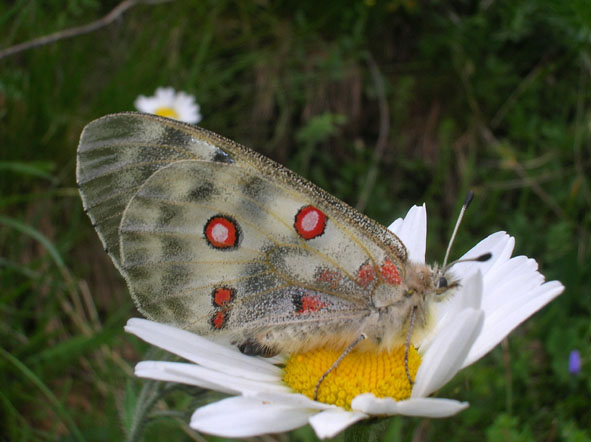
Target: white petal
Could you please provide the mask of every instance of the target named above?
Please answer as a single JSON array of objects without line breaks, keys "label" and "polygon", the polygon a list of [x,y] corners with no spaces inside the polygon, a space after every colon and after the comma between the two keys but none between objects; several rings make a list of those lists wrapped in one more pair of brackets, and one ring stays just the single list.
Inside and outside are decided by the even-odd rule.
[{"label": "white petal", "polygon": [[468,402],[461,402],[454,400],[442,398],[414,398],[409,400],[398,402],[398,408],[399,414],[410,416],[419,416],[435,418],[440,418],[452,416],[463,410],[469,406]]},{"label": "white petal", "polygon": [[444,299],[436,304],[437,310],[437,320],[443,322],[447,319],[452,318],[456,314],[467,308],[472,308],[478,310],[482,308],[484,285],[483,277],[480,271],[473,272],[466,278],[461,281],[460,287],[450,294],[449,298]]},{"label": "white petal", "polygon": [[424,354],[436,338],[441,332],[441,330],[448,326],[449,322],[457,320],[456,315],[467,308],[471,308],[477,310],[481,309],[483,290],[483,280],[480,271],[478,271],[467,278],[456,292],[451,294],[449,298],[435,304],[435,308],[436,324],[434,329],[430,334],[425,341],[421,342],[420,347],[421,354]]},{"label": "white petal", "polygon": [[179,120],[189,123],[194,124],[201,120],[201,116],[199,112],[199,105],[195,103],[195,98],[191,95],[187,94],[183,92],[179,92],[176,97],[174,106],[177,111],[179,115]]},{"label": "white petal", "polygon": [[377,398],[371,393],[365,393],[357,396],[352,400],[351,407],[353,410],[363,412],[369,415],[392,415],[399,414],[398,407],[398,402],[392,398],[388,397],[384,398]]},{"label": "white petal", "polygon": [[201,115],[194,109],[196,108],[185,108],[180,110],[179,115],[180,115],[179,120],[187,123],[194,124],[198,123],[201,119]]},{"label": "white petal", "polygon": [[[388,226],[388,230],[389,230],[396,235],[400,237],[399,234],[401,229],[404,222],[404,218],[397,218]],[[415,207],[417,206],[413,206],[413,208]]]},{"label": "white petal", "polygon": [[521,301],[509,303],[501,309],[497,310],[494,315],[486,316],[483,330],[475,342],[462,366],[465,367],[475,362],[491,350],[515,328],[533,314],[564,291],[564,287],[559,281],[550,281],[525,294],[525,297],[520,296]]},{"label": "white petal", "polygon": [[484,312],[468,308],[459,313],[454,321],[450,321],[447,327],[441,330],[425,353],[417,374],[412,393],[412,398],[423,397],[427,396],[445,384],[457,373],[476,338],[480,332],[484,318]]},{"label": "white petal", "polygon": [[195,124],[199,123],[202,119],[202,115],[197,111],[196,111],[188,117],[187,118],[186,122],[193,124]]},{"label": "white petal", "polygon": [[134,334],[147,342],[205,367],[217,370],[223,373],[245,377],[249,379],[263,381],[273,381],[281,377],[281,369],[261,359],[244,355],[237,350],[214,343],[198,335],[167,325],[139,318],[131,318],[124,329],[128,332]]},{"label": "white petal", "polygon": [[134,102],[134,105],[137,110],[141,112],[150,113],[154,110],[153,109],[151,105],[151,102],[149,98],[142,95],[139,95]]},{"label": "white petal", "polygon": [[205,368],[194,364],[164,361],[144,361],[137,364],[135,370],[136,376],[164,381],[180,383],[197,386],[230,394],[261,392],[282,392],[286,393],[290,391],[284,384],[283,386],[278,378],[275,382],[265,382],[255,381],[236,376],[227,375],[218,371]]},{"label": "white petal", "polygon": [[473,262],[459,263],[453,266],[451,270],[451,278],[457,278],[460,283],[460,289],[449,297],[436,305],[435,309],[437,321],[447,317],[451,317],[463,308],[469,298],[473,298],[472,291],[465,288],[469,280],[478,272],[482,272],[484,280],[483,284],[482,305],[481,309],[486,310],[485,306],[489,297],[487,297],[487,290],[490,286],[489,282],[491,275],[496,275],[497,269],[504,266],[509,258],[514,245],[514,240],[504,232],[497,232],[481,241],[468,252],[459,259],[474,258],[488,252],[492,254],[492,258],[485,262]]},{"label": "white petal", "polygon": [[322,410],[337,408],[335,405],[331,405],[316,401],[313,400],[302,394],[295,393],[290,389],[286,387],[287,392],[275,392],[261,391],[250,393],[244,393],[245,396],[251,396],[264,401],[276,403],[279,403],[285,406],[291,406],[297,408],[302,408]]},{"label": "white petal", "polygon": [[426,207],[424,203],[422,206],[413,206],[408,212],[403,221],[400,217],[387,228],[397,235],[407,248],[408,255],[408,259],[414,262],[421,263],[425,263],[427,223]]},{"label": "white petal", "polygon": [[168,382],[180,383],[187,385],[192,385],[207,389],[218,391],[229,394],[238,394],[239,390],[219,385],[203,379],[194,379],[193,377],[183,373],[179,373],[172,369],[166,364],[173,364],[172,362],[152,361],[142,361],[136,365],[134,374],[138,377]]},{"label": "white petal", "polygon": [[158,87],[155,93],[155,97],[159,102],[161,106],[173,107],[175,96],[175,92],[174,88],[170,87]]},{"label": "white petal", "polygon": [[249,437],[271,433],[286,432],[307,424],[309,417],[317,413],[317,410],[298,408],[267,402],[254,397],[244,397],[240,396],[222,400],[197,409],[192,416],[190,426],[197,430],[208,434],[226,437]]},{"label": "white petal", "polygon": [[323,439],[333,437],[354,423],[369,417],[364,413],[354,411],[352,412],[339,408],[333,408],[314,415],[315,416],[310,417],[309,422],[319,438]]},{"label": "white petal", "polygon": [[371,416],[376,415],[394,415],[398,414],[412,416],[437,417],[447,417],[455,414],[467,407],[468,403],[449,399],[439,398],[414,398],[407,400],[397,402],[391,398],[377,398],[370,393],[366,393],[358,396],[353,400],[351,406],[355,410],[364,412]]},{"label": "white petal", "polygon": [[147,113],[154,113],[158,108],[163,107],[169,107],[159,99],[155,97],[148,97],[140,96],[135,102],[136,107],[139,111]]},{"label": "white petal", "polygon": [[483,304],[483,309],[488,316],[512,302],[522,302],[522,298],[527,297],[529,292],[536,289],[544,283],[544,277],[537,271],[537,263],[533,260],[523,256],[519,256],[510,259],[502,264],[498,265],[486,275],[484,280],[485,286],[485,290]]},{"label": "white petal", "polygon": [[194,101],[194,97],[193,96],[188,94],[183,91],[180,91],[176,93],[175,100],[177,104],[180,103],[189,103],[189,104]]},{"label": "white petal", "polygon": [[183,93],[179,93],[176,98],[176,102],[175,104],[178,108],[183,109],[186,111],[192,112],[196,111],[197,106],[196,106],[195,102],[195,98],[193,96]]},{"label": "white petal", "polygon": [[500,231],[490,235],[481,241],[459,259],[474,258],[486,253],[491,253],[492,257],[486,262],[473,262],[459,263],[453,266],[452,273],[457,274],[460,278],[464,278],[479,269],[485,275],[499,263],[503,263],[509,259],[513,250],[515,241],[513,237],[502,231]]}]

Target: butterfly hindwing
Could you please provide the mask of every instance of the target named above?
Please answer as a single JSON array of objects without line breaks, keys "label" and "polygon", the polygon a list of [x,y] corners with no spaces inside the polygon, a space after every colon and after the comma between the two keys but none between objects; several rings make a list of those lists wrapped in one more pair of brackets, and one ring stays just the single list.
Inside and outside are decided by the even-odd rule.
[{"label": "butterfly hindwing", "polygon": [[[304,239],[296,232],[296,216],[303,209],[311,206],[305,196],[259,175],[256,171],[233,164],[213,163],[201,161],[180,161],[160,170],[147,180],[127,206],[120,226],[122,266],[137,305],[146,315],[159,321],[176,324],[203,334],[225,331],[241,334],[257,333],[264,328],[292,322],[302,328],[306,322],[332,321],[338,322],[363,313],[369,294],[368,287],[361,287],[356,280],[357,263],[369,260],[370,254],[343,231],[336,221],[327,215],[323,230],[316,238]],[[350,259],[339,263],[337,258],[345,252]]]}]

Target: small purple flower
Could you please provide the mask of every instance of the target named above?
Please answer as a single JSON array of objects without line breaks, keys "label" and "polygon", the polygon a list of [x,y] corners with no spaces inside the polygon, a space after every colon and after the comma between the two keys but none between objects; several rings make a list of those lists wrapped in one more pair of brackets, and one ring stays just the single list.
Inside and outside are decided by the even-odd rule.
[{"label": "small purple flower", "polygon": [[580,352],[577,350],[573,350],[570,352],[569,359],[569,372],[574,375],[576,375],[580,372],[581,368],[581,361]]}]

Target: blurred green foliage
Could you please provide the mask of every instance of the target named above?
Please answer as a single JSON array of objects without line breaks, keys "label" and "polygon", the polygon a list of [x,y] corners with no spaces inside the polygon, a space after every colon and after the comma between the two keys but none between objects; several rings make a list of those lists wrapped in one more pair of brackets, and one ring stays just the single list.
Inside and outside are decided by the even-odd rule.
[{"label": "blurred green foliage", "polygon": [[[287,165],[386,225],[413,205],[426,201],[429,212],[428,260],[440,260],[465,191],[472,188],[477,194],[455,246],[455,257],[488,233],[504,229],[516,237],[516,253],[536,258],[546,279],[559,279],[568,287],[563,295],[510,335],[508,341],[448,384],[440,395],[470,401],[471,407],[454,418],[442,420],[394,418],[384,432],[393,440],[583,441],[591,439],[591,188],[591,4],[586,0],[455,0],[347,0],[343,2],[210,0],[140,4],[100,30],[0,59],[0,373],[0,440],[124,440],[154,387],[132,377],[132,364],[141,359],[147,348],[121,332],[126,319],[136,313],[120,278],[103,251],[81,207],[74,177],[76,143],[84,124],[104,114],[132,109],[134,98],[167,84],[195,95],[205,117],[200,125],[254,148]],[[116,0],[14,1],[0,3],[0,48],[96,20],[118,5]],[[167,412],[161,400],[143,434],[146,440],[193,440],[186,423],[195,406],[208,401],[181,388],[166,396]],[[583,369],[576,377],[568,372],[568,355],[573,348],[582,351]],[[314,434],[306,427],[291,434],[293,440],[314,440]],[[368,200],[359,202],[362,189]]]}]

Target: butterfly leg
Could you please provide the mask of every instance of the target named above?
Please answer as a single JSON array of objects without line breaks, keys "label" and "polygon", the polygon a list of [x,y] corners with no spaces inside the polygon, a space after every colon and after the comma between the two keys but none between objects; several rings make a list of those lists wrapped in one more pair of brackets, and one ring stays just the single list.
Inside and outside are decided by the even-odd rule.
[{"label": "butterfly leg", "polygon": [[321,377],[318,381],[315,387],[314,394],[314,400],[317,400],[317,396],[319,388],[324,379],[335,369],[337,368],[340,363],[353,349],[357,344],[368,337],[362,333],[359,337],[354,340],[341,354],[338,358],[331,366]]},{"label": "butterfly leg", "polygon": [[262,344],[253,338],[249,338],[238,346],[240,352],[246,355],[251,356],[261,356],[267,358],[277,355],[280,351],[274,348],[264,344]]},{"label": "butterfly leg", "polygon": [[408,360],[411,336],[414,323],[415,315],[417,308],[418,307],[414,306],[411,313],[409,324],[409,328],[405,344],[405,354],[404,359],[405,371],[411,388],[414,384],[414,380],[411,378],[408,366]]}]

